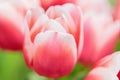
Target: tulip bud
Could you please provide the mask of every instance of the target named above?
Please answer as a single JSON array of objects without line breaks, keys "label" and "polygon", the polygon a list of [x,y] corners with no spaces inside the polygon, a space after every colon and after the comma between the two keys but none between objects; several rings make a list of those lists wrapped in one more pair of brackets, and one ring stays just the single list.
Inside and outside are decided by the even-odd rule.
[{"label": "tulip bud", "polygon": [[[77,50],[75,41],[73,36],[69,34],[67,34],[63,27],[57,21],[46,18],[46,15],[42,14],[36,22],[33,27],[34,29],[29,30],[28,28],[29,28],[27,24],[26,25],[26,33],[23,51],[24,56],[25,60],[25,61],[28,66],[29,67],[40,75],[44,76],[49,77],[55,78],[64,76],[69,74],[73,69],[76,63],[77,59]],[[33,34],[34,37],[32,37],[30,36]],[[32,34],[31,35],[31,30],[32,32]],[[37,32],[35,31],[38,30]],[[35,34],[33,33],[36,32]]]},{"label": "tulip bud", "polygon": [[24,37],[24,33],[23,20],[23,16],[19,13],[18,13],[14,7],[10,4],[6,2],[2,2],[4,3],[0,3],[0,44],[1,48],[5,49],[14,50],[21,50],[22,48]]}]

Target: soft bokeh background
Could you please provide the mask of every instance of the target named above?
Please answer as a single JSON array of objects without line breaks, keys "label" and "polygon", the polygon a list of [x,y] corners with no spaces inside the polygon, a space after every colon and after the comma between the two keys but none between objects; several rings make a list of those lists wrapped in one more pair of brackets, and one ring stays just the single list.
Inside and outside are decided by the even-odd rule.
[{"label": "soft bokeh background", "polygon": [[[37,75],[36,73],[29,69],[27,67],[24,61],[22,54],[22,52],[16,52],[1,50],[0,48],[0,80],[51,80],[53,79],[46,78],[42,76]],[[56,79],[59,80],[83,80],[84,76],[89,72],[90,68],[84,66],[79,64],[77,64],[72,73],[69,75],[62,78]],[[120,51],[120,39],[119,39],[116,45],[115,51]],[[115,1],[114,0],[110,0],[111,5],[114,5],[115,3]]]}]

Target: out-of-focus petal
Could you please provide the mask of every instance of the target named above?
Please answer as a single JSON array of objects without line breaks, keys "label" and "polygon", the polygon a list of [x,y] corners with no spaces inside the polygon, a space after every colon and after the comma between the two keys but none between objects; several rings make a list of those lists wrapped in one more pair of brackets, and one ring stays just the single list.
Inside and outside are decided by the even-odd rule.
[{"label": "out-of-focus petal", "polygon": [[115,74],[117,75],[119,73],[120,69],[119,58],[120,60],[120,52],[116,52],[113,54],[109,55],[97,62],[94,66],[94,67],[98,67],[98,66],[106,68],[110,70]]},{"label": "out-of-focus petal", "polygon": [[19,13],[18,13],[14,7],[10,4],[6,2],[2,2],[4,3],[0,3],[0,42],[1,48],[5,49],[14,50],[21,50],[23,45],[24,35],[24,31],[23,20],[23,16]]},{"label": "out-of-focus petal", "polygon": [[114,22],[112,19],[112,16],[109,14],[103,14],[99,13],[101,14],[94,12],[89,12],[85,14],[84,15],[84,28],[83,26],[84,30],[84,43],[82,53],[80,57],[80,62],[84,63],[82,64],[90,65],[94,64],[96,61],[107,55],[112,53],[116,44],[118,38],[120,33],[120,22],[118,21]]},{"label": "out-of-focus petal", "polygon": [[95,64],[95,65],[91,71],[90,71],[85,79],[86,80],[119,80],[120,78],[119,76],[120,72],[120,66],[119,62],[120,56],[120,51],[116,52],[114,52],[114,53],[103,58]]},{"label": "out-of-focus petal", "polygon": [[112,73],[112,72],[105,68],[101,67],[96,67],[98,68],[93,69],[88,75],[85,79],[86,80],[119,80],[117,76]]}]

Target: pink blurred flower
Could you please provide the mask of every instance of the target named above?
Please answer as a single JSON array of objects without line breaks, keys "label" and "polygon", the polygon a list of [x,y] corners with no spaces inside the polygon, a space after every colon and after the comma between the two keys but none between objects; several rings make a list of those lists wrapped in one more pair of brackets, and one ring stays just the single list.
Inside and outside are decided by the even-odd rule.
[{"label": "pink blurred flower", "polygon": [[116,52],[112,54],[107,56],[96,63],[94,67],[89,73],[85,79],[86,80],[119,80],[120,78],[119,76],[120,72],[120,62],[119,64],[120,56],[120,52]]},{"label": "pink blurred flower", "polygon": [[[26,25],[26,33],[24,47],[23,49],[25,61],[28,66],[40,75],[48,77],[52,77],[55,78],[64,76],[69,74],[73,69],[77,61],[77,50],[75,40],[73,36],[67,33],[66,32],[64,28],[63,28],[61,24],[59,24],[56,20],[50,19],[48,18],[46,14],[42,13],[44,14],[40,14],[39,18],[38,18],[31,29],[32,30],[27,29],[29,28],[27,22]],[[28,11],[26,18],[28,20],[30,19],[28,19],[32,13],[32,11]]]},{"label": "pink blurred flower", "polygon": [[22,48],[22,46],[24,38],[24,33],[23,20],[23,16],[19,13],[18,13],[14,7],[10,4],[6,2],[2,2],[4,3],[0,3],[0,44],[1,48],[5,49],[14,50],[21,50]]},{"label": "pink blurred flower", "polygon": [[112,16],[110,14],[106,14],[96,13],[92,11],[93,12],[89,12],[85,14],[84,15],[84,43],[82,53],[80,57],[79,61],[83,63],[83,64],[90,65],[94,64],[96,61],[105,56],[112,53],[114,50],[115,45],[117,41],[118,37],[120,33],[120,22],[115,22],[112,20]]},{"label": "pink blurred flower", "polygon": [[26,13],[27,10],[32,8],[37,7],[37,5],[34,1],[22,0],[17,1],[15,0],[0,0],[0,44],[1,48],[11,50],[22,50],[23,43],[24,37],[24,25],[23,27],[24,21],[24,17]]}]

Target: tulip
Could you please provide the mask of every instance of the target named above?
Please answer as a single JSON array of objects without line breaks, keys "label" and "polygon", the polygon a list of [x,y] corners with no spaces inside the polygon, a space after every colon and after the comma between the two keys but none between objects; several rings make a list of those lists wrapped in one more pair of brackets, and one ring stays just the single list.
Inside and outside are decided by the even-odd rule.
[{"label": "tulip", "polygon": [[82,47],[83,43],[82,45],[83,41],[83,31],[82,26],[83,28],[82,21],[82,15],[81,11],[79,7],[73,4],[68,3],[61,6],[59,6],[57,5],[58,6],[53,6],[47,9],[46,14],[47,14],[49,18],[55,19],[57,21],[64,27],[67,32],[68,33],[73,35],[75,39],[77,45],[78,51],[78,56],[80,56]]},{"label": "tulip", "polygon": [[15,50],[21,50],[22,48],[24,37],[24,33],[23,20],[23,16],[19,13],[18,13],[14,7],[10,4],[6,2],[2,2],[1,4],[0,2],[0,45],[2,49]]},{"label": "tulip", "polygon": [[120,66],[119,62],[120,56],[120,51],[118,52],[116,52],[103,58],[95,64],[94,68],[91,70],[85,79],[86,80],[119,80],[120,78],[119,76],[120,72]]},{"label": "tulip", "polygon": [[41,7],[43,7],[46,11],[50,6],[61,5],[62,5],[66,3],[75,3],[77,1],[75,0],[38,0]]},{"label": "tulip", "polygon": [[99,13],[89,12],[84,15],[84,38],[83,49],[81,55],[79,59],[80,62],[86,65],[92,65],[97,61],[103,57],[107,55],[112,53],[114,50],[114,48],[116,44],[118,37],[120,33],[120,22],[118,21],[114,22],[110,16],[109,14],[103,14]]},{"label": "tulip", "polygon": [[[24,44],[23,53],[27,66],[36,72],[40,75],[53,78],[61,77],[69,74],[73,69],[76,63],[77,59],[77,50],[75,41],[73,36],[67,33],[66,32],[64,28],[63,28],[61,24],[60,24],[56,21],[47,17],[48,16],[44,14],[40,16],[35,23],[32,29],[31,30],[29,29],[27,21],[26,22],[26,26],[25,40]],[[31,14],[31,11],[28,11],[27,15]],[[26,19],[30,17],[28,16],[26,16]]]}]

